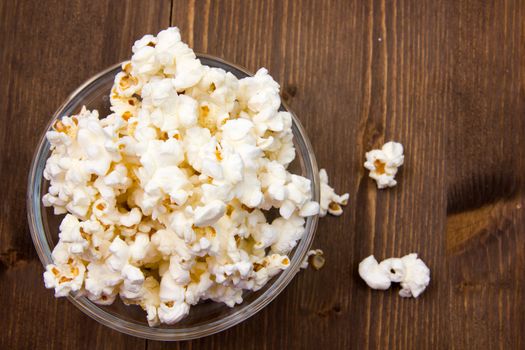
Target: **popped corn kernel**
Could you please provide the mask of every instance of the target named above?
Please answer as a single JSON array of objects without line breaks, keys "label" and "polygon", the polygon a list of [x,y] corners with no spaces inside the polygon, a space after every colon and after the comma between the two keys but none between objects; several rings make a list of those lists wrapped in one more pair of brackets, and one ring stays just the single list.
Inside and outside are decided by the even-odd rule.
[{"label": "popped corn kernel", "polygon": [[359,265],[359,274],[371,289],[376,289],[385,290],[389,288],[392,282],[399,283],[402,288],[399,292],[400,297],[412,297],[417,298],[426,288],[430,281],[430,270],[422,260],[418,258],[416,253],[412,253],[400,258],[391,258],[384,260],[380,263],[371,255],[363,260]]},{"label": "popped corn kernel", "polygon": [[388,187],[394,187],[397,183],[395,177],[398,171],[398,168],[402,166],[404,162],[403,147],[400,143],[391,141],[384,144],[380,150],[376,149],[366,153],[366,161],[363,166],[370,171],[369,176],[376,181],[378,189],[382,189]]}]

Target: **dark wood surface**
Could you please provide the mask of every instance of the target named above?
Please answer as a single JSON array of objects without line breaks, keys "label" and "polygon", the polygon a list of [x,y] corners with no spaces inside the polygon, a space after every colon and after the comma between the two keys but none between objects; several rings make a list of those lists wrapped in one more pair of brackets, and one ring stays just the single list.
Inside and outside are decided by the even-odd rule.
[{"label": "dark wood surface", "polygon": [[[320,349],[521,349],[525,348],[525,130],[525,2],[517,0],[407,1],[181,1],[58,1],[0,0],[0,213],[0,349]],[[254,70],[264,65],[281,84],[283,95],[308,130],[319,164],[327,169],[336,190],[350,192],[350,202],[341,218],[326,217],[320,223],[314,246],[324,250],[327,262],[324,269],[303,271],[276,300],[253,318],[223,333],[190,342],[161,343],[125,336],[100,325],[63,300],[57,300],[43,287],[42,268],[30,239],[25,206],[26,178],[36,141],[53,112],[73,89],[96,72],[129,56],[132,42],[147,33],[155,33],[171,24],[181,27],[183,37],[196,51],[216,55]],[[373,253],[378,259],[418,252],[432,270],[431,285],[418,300],[401,299],[395,288],[386,292],[370,291],[357,275],[358,261]],[[392,139],[403,142],[407,155],[396,188],[378,192],[362,166],[365,151]]]}]

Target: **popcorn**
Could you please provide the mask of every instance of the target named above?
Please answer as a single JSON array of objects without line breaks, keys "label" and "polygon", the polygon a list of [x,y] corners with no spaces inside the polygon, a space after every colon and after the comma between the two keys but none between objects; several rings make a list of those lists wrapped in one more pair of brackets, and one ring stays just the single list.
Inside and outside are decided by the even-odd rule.
[{"label": "popcorn", "polygon": [[70,214],[67,214],[62,221],[60,227],[59,239],[64,243],[68,243],[70,253],[74,253],[79,254],[83,252],[87,248],[89,244],[87,240],[82,236],[80,223],[78,219],[74,216]]},{"label": "popcorn", "polygon": [[109,266],[102,261],[95,261],[97,262],[92,262],[87,265],[87,276],[85,280],[85,288],[87,295],[90,300],[98,304],[105,305],[111,304],[115,299],[115,298],[118,293],[118,288],[117,288],[123,279],[120,273],[112,270]]},{"label": "popcorn", "polygon": [[390,276],[389,271],[380,266],[376,259],[371,255],[360,262],[358,270],[361,277],[367,284],[370,288],[375,289],[384,290],[389,289],[392,281]]},{"label": "popcorn", "polygon": [[417,258],[417,254],[413,253],[405,256],[401,259],[406,271],[400,281],[402,289],[400,290],[399,295],[403,297],[412,297],[417,298],[427,287],[430,281],[430,270],[421,259]]},{"label": "popcorn", "polygon": [[378,189],[382,189],[386,187],[394,187],[398,182],[394,179],[399,167],[403,165],[404,162],[403,147],[400,143],[392,142],[393,141],[385,143],[381,150],[373,150],[366,153],[366,161],[364,165],[366,169],[370,170],[369,176],[376,181]]},{"label": "popcorn", "polygon": [[322,217],[326,216],[327,212],[335,216],[340,216],[343,210],[341,206],[346,206],[348,202],[349,194],[337,195],[332,187],[329,186],[328,181],[328,177],[327,173],[325,169],[321,169],[319,172],[320,182],[321,182],[320,197],[320,206],[319,215]]},{"label": "popcorn", "polygon": [[47,266],[44,275],[44,280],[46,288],[54,288],[56,297],[68,296],[70,292],[76,292],[82,289],[84,279],[85,267],[81,262],[70,258],[67,262],[60,264],[51,264]]},{"label": "popcorn", "polygon": [[323,256],[324,252],[320,249],[314,249],[316,250],[312,250],[308,251],[300,267],[302,269],[307,269],[310,264],[317,270],[321,269],[324,265],[325,260]]},{"label": "popcorn", "polygon": [[[232,306],[242,303],[244,290],[258,291],[274,276],[290,266],[289,254],[305,232],[306,217],[316,215],[323,207],[312,199],[310,180],[288,172],[288,166],[295,158],[291,114],[280,109],[279,86],[264,68],[255,75],[241,80],[221,69],[203,66],[189,47],[183,43],[178,28],[168,28],[155,36],[147,35],[134,43],[132,59],[122,64],[122,71],[116,75],[110,95],[111,114],[101,119],[97,112],[83,109],[78,114],[61,118],[46,135],[51,145],[51,154],[47,161],[43,176],[49,181],[48,193],[42,197],[43,205],[54,208],[55,215],[65,214],[60,226],[59,241],[53,252],[53,263],[46,267],[44,278],[46,287],[55,289],[56,297],[78,292],[97,304],[110,305],[118,296],[126,304],[136,304],[145,310],[148,325],[174,324],[188,315],[191,307],[206,299]],[[345,202],[348,196],[337,196],[325,181],[326,205]],[[406,289],[417,293],[420,280],[406,280]]]},{"label": "popcorn", "polygon": [[293,215],[286,219],[282,217],[274,220],[271,225],[278,232],[280,232],[279,236],[276,241],[271,247],[274,252],[281,254],[287,254],[296,246],[297,242],[302,236],[305,230],[304,226],[305,222],[304,218],[297,215]]},{"label": "popcorn", "polygon": [[226,210],[226,205],[222,202],[218,200],[214,200],[203,206],[196,207],[194,217],[194,224],[198,227],[209,226],[213,224],[219,220],[224,214]]},{"label": "popcorn", "polygon": [[359,265],[359,274],[370,288],[384,290],[389,288],[392,282],[396,282],[400,283],[402,288],[398,294],[403,297],[412,297],[417,298],[426,288],[430,281],[430,270],[421,259],[417,258],[417,254],[413,253],[400,258],[391,258],[384,260],[380,263],[371,255],[363,260]]},{"label": "popcorn", "polygon": [[160,286],[157,280],[154,277],[150,276],[145,279],[143,286],[143,298],[139,302],[140,306],[147,312],[147,319],[149,326],[153,327],[159,325],[160,321],[158,317],[158,308],[160,305],[160,299],[159,294]]},{"label": "popcorn", "polygon": [[161,302],[158,311],[158,316],[160,321],[167,324],[173,324],[179,321],[189,313],[190,306],[185,301],[185,294],[186,288],[177,284],[170,273],[165,273],[162,277],[160,285],[160,290],[159,295]]}]

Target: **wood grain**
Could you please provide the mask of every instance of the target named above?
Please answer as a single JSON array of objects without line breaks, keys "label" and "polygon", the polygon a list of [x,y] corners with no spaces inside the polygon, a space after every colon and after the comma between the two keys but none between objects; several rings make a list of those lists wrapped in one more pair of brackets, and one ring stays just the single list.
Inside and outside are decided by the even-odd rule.
[{"label": "wood grain", "polygon": [[[0,349],[54,348],[305,349],[467,349],[520,349],[525,347],[525,212],[525,95],[525,3],[518,0],[412,1],[407,0],[329,1],[213,1],[109,2],[49,1],[40,9],[31,1],[0,2],[0,75],[5,83],[0,85],[0,170],[0,189],[5,196],[0,205],[0,300],[7,309],[0,321]],[[341,218],[327,217],[320,222],[315,246],[324,250],[328,264],[318,272],[308,270],[298,275],[286,290],[263,311],[240,325],[216,335],[188,342],[162,343],[131,338],[101,327],[64,300],[56,301],[41,283],[42,270],[31,243],[25,218],[25,176],[39,132],[64,97],[91,74],[129,55],[131,43],[144,33],[156,32],[170,23],[181,28],[184,39],[199,52],[216,55],[254,71],[263,66],[280,82],[283,96],[309,132],[319,165],[327,169],[336,190],[350,192],[350,203]],[[371,253],[381,259],[417,251],[433,271],[431,285],[417,301],[399,298],[396,288],[386,292],[370,291],[357,275],[357,263]],[[406,156],[397,187],[379,192],[362,167],[365,152],[391,139],[404,143]]]}]

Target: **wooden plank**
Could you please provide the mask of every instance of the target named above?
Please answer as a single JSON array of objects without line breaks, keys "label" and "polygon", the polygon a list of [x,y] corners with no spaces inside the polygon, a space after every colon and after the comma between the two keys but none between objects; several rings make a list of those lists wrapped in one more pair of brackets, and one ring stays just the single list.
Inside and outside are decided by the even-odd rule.
[{"label": "wooden plank", "polygon": [[454,348],[519,349],[524,348],[525,314],[524,276],[525,258],[524,214],[525,195],[523,184],[525,172],[525,103],[524,99],[525,49],[525,4],[521,1],[476,1],[458,2],[453,16],[456,34],[451,46],[455,53],[456,63],[453,67],[453,79],[449,82],[452,110],[446,115],[447,123],[446,147],[447,159],[447,225],[448,299],[451,318],[450,341]]},{"label": "wooden plank", "polygon": [[4,308],[0,323],[0,349],[88,348],[121,349],[144,349],[146,341],[126,336],[102,326],[84,315],[66,300],[57,300],[43,287],[42,274],[43,270],[32,245],[26,220],[25,196],[26,179],[33,151],[43,128],[52,114],[70,92],[95,73],[129,56],[132,43],[145,33],[156,32],[169,24],[170,0],[145,3],[141,1],[112,2],[98,1],[61,1],[51,0],[41,4],[30,1],[1,1],[0,6],[0,76],[4,83],[0,85],[0,179],[0,189],[3,199],[0,206],[0,301]]},{"label": "wooden plank", "polygon": [[[525,194],[523,184],[525,173],[525,3],[515,0],[416,1],[410,0],[326,1],[180,1],[150,2],[62,2],[55,0],[38,9],[29,1],[0,2],[0,75],[7,84],[0,84],[0,145],[1,193],[5,194],[0,206],[0,300],[7,306],[1,324],[0,348],[90,348],[307,349],[392,348],[405,349],[524,348],[525,323],[525,236]],[[133,41],[145,33],[154,33],[168,25],[171,11],[171,24],[181,27],[184,39],[199,52],[216,55],[254,71],[264,65],[281,84],[284,97],[308,130],[320,166],[326,167],[336,189],[350,192],[350,203],[342,217],[322,219],[314,245],[325,250],[327,265],[320,271],[304,270],[275,301],[253,318],[220,334],[189,342],[172,343],[148,342],[118,334],[88,319],[65,300],[55,301],[42,285],[40,266],[33,249],[25,220],[25,175],[40,130],[66,95],[88,77],[108,65],[126,57]],[[398,298],[396,288],[386,292],[370,291],[357,275],[357,263],[371,253],[381,259],[418,251],[432,269],[432,284],[417,301]],[[362,166],[365,152],[393,138],[406,146],[406,160],[396,188],[378,192]]]}]

